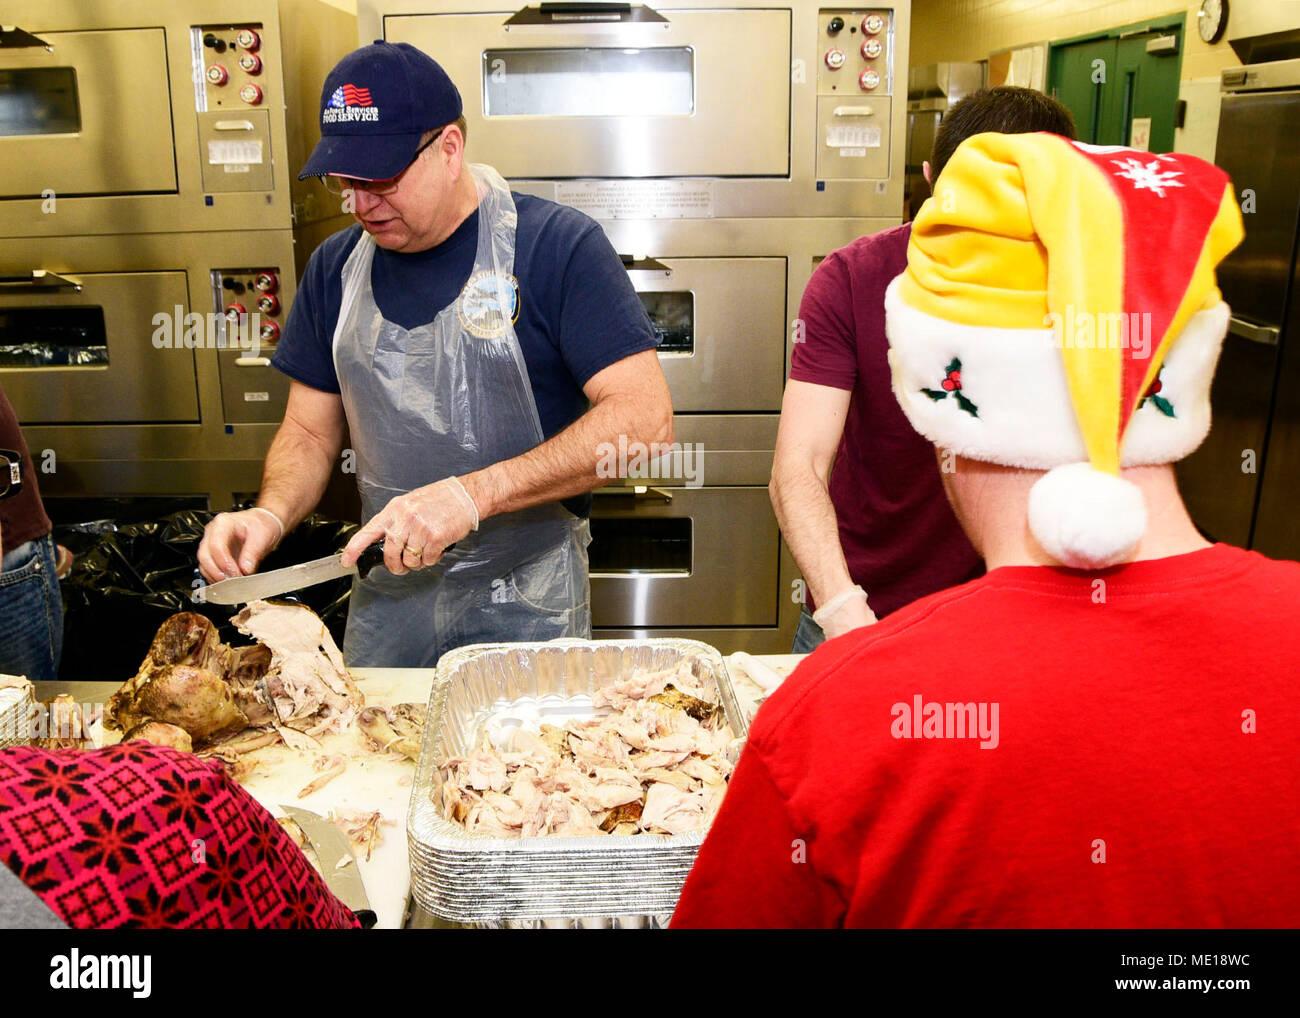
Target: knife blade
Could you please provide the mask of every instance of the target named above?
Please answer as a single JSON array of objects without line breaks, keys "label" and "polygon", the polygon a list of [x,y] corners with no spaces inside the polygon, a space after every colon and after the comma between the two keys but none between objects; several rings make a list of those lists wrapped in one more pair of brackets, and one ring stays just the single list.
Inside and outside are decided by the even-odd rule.
[{"label": "knife blade", "polygon": [[[290,805],[281,805],[284,812],[296,822],[313,848],[321,865],[323,879],[330,891],[351,909],[365,928],[371,928],[378,919],[370,905],[352,848],[346,834],[328,820],[313,812]],[[340,868],[338,863],[345,858],[351,860]]]},{"label": "knife blade", "polygon": [[344,576],[355,574],[364,578],[373,567],[383,562],[382,544],[371,544],[353,566],[344,567],[340,562],[342,552],[288,567],[223,580],[196,588],[191,597],[193,602],[232,605],[242,604],[297,590]]}]

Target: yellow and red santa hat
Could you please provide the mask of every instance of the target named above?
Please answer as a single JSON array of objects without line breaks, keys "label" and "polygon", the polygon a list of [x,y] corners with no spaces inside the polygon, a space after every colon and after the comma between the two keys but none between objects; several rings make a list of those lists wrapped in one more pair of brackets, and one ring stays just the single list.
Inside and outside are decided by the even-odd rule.
[{"label": "yellow and red santa hat", "polygon": [[1098,569],[1130,558],[1147,527],[1140,490],[1118,476],[1121,467],[1174,462],[1195,450],[1209,430],[1209,388],[1230,315],[1215,282],[1215,267],[1243,238],[1241,216],[1226,173],[1187,154],[1157,155],[1121,147],[1094,146],[1043,134],[977,134],[959,145],[913,224],[906,269],[886,290],[886,317],[894,391],[913,426],[933,443],[972,459],[1049,472],[1031,488],[1028,524],[1049,555],[1068,566]]}]

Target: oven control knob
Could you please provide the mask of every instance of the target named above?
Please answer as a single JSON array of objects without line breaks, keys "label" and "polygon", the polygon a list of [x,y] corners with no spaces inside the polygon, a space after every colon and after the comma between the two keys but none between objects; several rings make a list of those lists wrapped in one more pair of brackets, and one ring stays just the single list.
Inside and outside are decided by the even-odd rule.
[{"label": "oven control knob", "polygon": [[238,63],[241,69],[249,75],[259,75],[262,69],[262,61],[258,55],[251,53],[246,53],[239,56]]},{"label": "oven control knob", "polygon": [[257,304],[257,308],[260,313],[268,315],[277,315],[280,311],[280,303],[277,297],[272,294],[267,293],[258,298]]},{"label": "oven control knob", "polygon": [[884,20],[879,14],[870,14],[865,17],[861,24],[862,31],[868,35],[876,35],[884,28]]},{"label": "oven control knob", "polygon": [[259,334],[262,341],[272,343],[278,340],[280,333],[280,327],[274,322],[267,322],[261,326]]},{"label": "oven control knob", "polygon": [[236,36],[236,42],[239,47],[244,50],[251,53],[257,51],[260,47],[260,36],[255,30],[249,29],[241,29]]},{"label": "oven control knob", "polygon": [[825,55],[825,62],[828,67],[833,70],[837,70],[841,68],[845,61],[845,55],[843,51],[837,48],[832,48],[827,51]]},{"label": "oven control knob", "polygon": [[839,16],[835,16],[830,19],[827,28],[828,34],[833,36],[839,33],[844,27],[844,19]]},{"label": "oven control knob", "polygon": [[224,306],[224,313],[227,318],[236,321],[241,321],[247,316],[247,309],[242,303],[236,302],[230,302]]},{"label": "oven control knob", "polygon": [[862,72],[859,78],[859,83],[861,90],[868,91],[874,90],[879,84],[880,80],[879,73],[872,69],[867,69]]},{"label": "oven control knob", "polygon": [[262,90],[256,84],[250,83],[246,83],[240,88],[239,93],[240,98],[246,103],[254,106],[261,103],[263,96]]},{"label": "oven control knob", "polygon": [[863,41],[861,49],[861,53],[864,59],[873,60],[879,57],[883,50],[883,45],[877,38],[869,38]]},{"label": "oven control knob", "polygon": [[274,293],[278,288],[278,278],[274,273],[268,272],[261,272],[255,276],[253,285],[258,292],[266,294]]},{"label": "oven control knob", "polygon": [[206,76],[209,83],[216,86],[224,85],[228,80],[228,73],[222,64],[214,64],[207,67]]}]

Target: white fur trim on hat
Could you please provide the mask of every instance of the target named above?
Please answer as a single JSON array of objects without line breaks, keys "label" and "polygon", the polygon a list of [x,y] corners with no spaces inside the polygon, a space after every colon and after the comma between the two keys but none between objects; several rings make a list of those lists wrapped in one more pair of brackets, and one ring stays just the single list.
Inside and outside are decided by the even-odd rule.
[{"label": "white fur trim on hat", "polygon": [[[911,424],[931,442],[969,458],[1039,471],[1089,459],[1070,398],[1058,337],[1054,329],[1016,329],[959,324],[936,318],[906,304],[899,293],[900,277],[891,282],[884,296],[893,390]],[[1121,465],[1130,466],[1173,462],[1189,454],[1203,441],[1210,424],[1209,387],[1230,314],[1223,302],[1193,315],[1164,358],[1161,395],[1173,406],[1175,417],[1167,417],[1149,400],[1134,415],[1125,438]],[[961,393],[975,409],[974,415],[961,408],[955,398],[931,399],[922,389],[940,390],[945,367],[954,358],[961,360]]]},{"label": "white fur trim on hat", "polygon": [[1031,532],[1047,553],[1066,566],[1084,569],[1105,568],[1131,559],[1146,529],[1146,511],[1143,496],[1139,488],[1127,480],[1095,470],[1087,463],[1079,462],[1052,468],[1031,487],[1028,500],[1028,521]]}]

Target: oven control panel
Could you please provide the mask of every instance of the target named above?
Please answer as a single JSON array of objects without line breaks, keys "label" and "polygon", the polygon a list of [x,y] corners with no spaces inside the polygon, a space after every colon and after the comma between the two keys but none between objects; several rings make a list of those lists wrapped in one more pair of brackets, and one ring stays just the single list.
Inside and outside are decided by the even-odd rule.
[{"label": "oven control panel", "polygon": [[894,11],[884,8],[862,8],[854,9],[823,9],[818,12],[817,46],[817,143],[816,174],[819,179],[888,179],[889,166],[894,55]]},{"label": "oven control panel", "polygon": [[266,67],[261,23],[232,25],[224,24],[191,26],[190,33],[196,108],[198,113],[203,184],[205,193],[272,190],[269,93],[278,79],[278,69]]},{"label": "oven control panel", "polygon": [[287,378],[269,365],[287,313],[288,295],[283,291],[281,270],[277,265],[244,268],[213,269],[210,273],[213,309],[223,326],[224,347],[218,350],[224,419],[228,423],[273,423],[282,420],[287,398],[288,384]]}]

